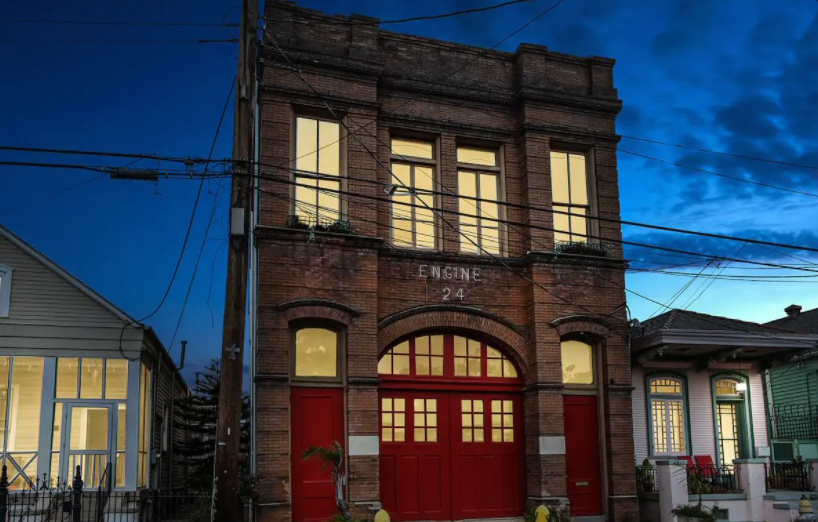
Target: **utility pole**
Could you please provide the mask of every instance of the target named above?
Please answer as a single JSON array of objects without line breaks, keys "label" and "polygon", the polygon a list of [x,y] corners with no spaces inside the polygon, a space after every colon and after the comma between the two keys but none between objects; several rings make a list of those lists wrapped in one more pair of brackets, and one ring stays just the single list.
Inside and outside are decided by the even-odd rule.
[{"label": "utility pole", "polygon": [[211,521],[240,521],[243,517],[239,510],[238,487],[238,467],[240,440],[240,423],[242,395],[243,352],[247,294],[249,229],[252,199],[251,162],[253,155],[253,114],[255,99],[255,55],[258,13],[258,0],[242,0],[233,137],[233,173],[231,183],[230,237],[229,241],[221,358],[220,382],[214,479],[215,500]]}]

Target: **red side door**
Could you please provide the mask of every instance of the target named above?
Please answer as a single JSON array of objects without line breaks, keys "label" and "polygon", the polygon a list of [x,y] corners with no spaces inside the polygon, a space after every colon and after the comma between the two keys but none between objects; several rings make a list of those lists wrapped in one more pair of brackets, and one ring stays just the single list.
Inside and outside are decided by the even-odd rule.
[{"label": "red side door", "polygon": [[449,444],[448,413],[449,404],[447,394],[431,392],[381,391],[380,396],[380,488],[382,505],[394,521],[413,520],[450,520],[450,481],[448,448]]},{"label": "red side door", "polygon": [[291,404],[292,420],[291,424],[292,492],[292,516],[294,522],[324,522],[330,519],[336,511],[334,489],[329,470],[321,468],[320,462],[314,459],[302,461],[300,455],[310,446],[328,446],[337,441],[343,444],[344,438],[343,407],[343,390],[339,388],[301,388],[293,387],[291,391]]},{"label": "red side door", "polygon": [[567,490],[572,516],[590,516],[603,515],[600,452],[598,412],[596,396],[563,396],[567,479]]},{"label": "red side door", "polygon": [[523,507],[523,480],[524,474],[522,417],[522,401],[518,394],[460,393],[450,395],[452,494],[452,520],[519,516]]}]

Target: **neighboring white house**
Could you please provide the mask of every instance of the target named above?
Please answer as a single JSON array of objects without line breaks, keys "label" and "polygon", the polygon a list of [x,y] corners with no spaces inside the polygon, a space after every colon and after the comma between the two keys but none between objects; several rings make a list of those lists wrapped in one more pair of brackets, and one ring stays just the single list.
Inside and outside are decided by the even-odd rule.
[{"label": "neighboring white house", "polygon": [[9,231],[0,226],[0,450],[12,490],[30,486],[43,477],[52,484],[70,480],[74,469],[80,464],[86,487],[97,487],[109,462],[114,487],[132,491],[140,487],[170,488],[183,472],[174,466],[172,439],[181,436],[172,419],[173,401],[188,394],[187,386],[154,332],[133,319]]},{"label": "neighboring white house", "polygon": [[[794,355],[810,350],[818,340],[818,335],[803,334],[734,319],[675,309],[646,321],[632,332],[632,381],[634,388],[632,396],[635,459],[638,466],[647,458],[651,463],[684,461],[689,473],[698,473],[705,481],[704,489],[708,503],[732,506],[729,520],[772,520],[759,505],[755,507],[755,515],[750,515],[749,492],[782,489],[807,491],[811,487],[808,464],[800,469],[795,463],[780,463],[781,470],[769,465],[770,443],[764,374],[768,368],[789,364]],[[657,506],[645,501],[660,483],[657,477],[644,476],[637,475],[642,497],[643,520],[658,519],[659,513],[645,515]],[[794,476],[788,482],[772,480],[765,484],[765,469],[774,477],[783,470]],[[796,476],[803,469],[807,476]]]}]

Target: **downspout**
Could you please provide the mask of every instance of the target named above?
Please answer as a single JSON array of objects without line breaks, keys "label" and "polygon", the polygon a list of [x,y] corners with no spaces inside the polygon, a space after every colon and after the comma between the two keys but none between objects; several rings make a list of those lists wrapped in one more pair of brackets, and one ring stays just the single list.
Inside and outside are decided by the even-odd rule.
[{"label": "downspout", "polygon": [[[251,181],[253,206],[251,210],[248,252],[250,265],[249,276],[249,305],[250,309],[249,346],[250,359],[249,364],[249,380],[251,415],[250,420],[251,425],[250,442],[250,470],[251,476],[255,477],[257,472],[256,453],[257,412],[256,399],[256,386],[255,382],[257,347],[258,349],[257,334],[258,315],[257,310],[257,298],[258,266],[254,232],[258,221],[259,197],[259,170],[261,134],[260,115],[258,99],[259,84],[258,71],[258,45],[255,45],[256,51],[254,73],[253,114],[253,140],[254,160],[252,168],[253,177]],[[255,520],[255,504],[250,501],[250,520]]]}]

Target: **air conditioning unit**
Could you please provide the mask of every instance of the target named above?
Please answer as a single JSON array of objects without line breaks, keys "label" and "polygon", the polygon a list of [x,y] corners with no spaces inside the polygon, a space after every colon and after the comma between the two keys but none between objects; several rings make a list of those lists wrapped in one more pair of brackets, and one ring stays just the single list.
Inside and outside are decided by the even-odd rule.
[{"label": "air conditioning unit", "polygon": [[793,460],[797,454],[795,446],[792,441],[774,441],[771,443],[772,451],[772,458],[773,462],[788,462]]}]

